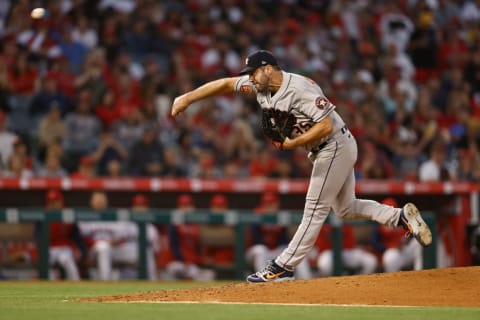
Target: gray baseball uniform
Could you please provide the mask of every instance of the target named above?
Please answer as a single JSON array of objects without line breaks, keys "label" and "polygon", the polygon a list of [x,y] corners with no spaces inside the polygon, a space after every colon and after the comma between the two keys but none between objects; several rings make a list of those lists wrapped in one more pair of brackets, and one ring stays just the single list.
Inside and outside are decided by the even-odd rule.
[{"label": "gray baseball uniform", "polygon": [[345,219],[369,219],[391,227],[397,226],[400,215],[401,209],[388,206],[369,200],[355,199],[355,188],[354,165],[357,159],[357,143],[342,119],[335,110],[335,106],[325,96],[321,88],[312,80],[303,76],[283,71],[283,80],[281,86],[277,92],[272,96],[270,92],[258,92],[249,80],[249,75],[241,76],[235,84],[236,92],[255,93],[261,108],[271,108],[289,112],[296,117],[296,123],[292,135],[297,136],[308,130],[315,124],[327,117],[331,118],[333,125],[333,133],[319,141],[305,147],[309,152],[308,156],[313,165],[302,221],[288,247],[279,255],[275,261],[281,267],[291,270],[300,263],[313,246],[324,222],[331,210],[337,215]]}]

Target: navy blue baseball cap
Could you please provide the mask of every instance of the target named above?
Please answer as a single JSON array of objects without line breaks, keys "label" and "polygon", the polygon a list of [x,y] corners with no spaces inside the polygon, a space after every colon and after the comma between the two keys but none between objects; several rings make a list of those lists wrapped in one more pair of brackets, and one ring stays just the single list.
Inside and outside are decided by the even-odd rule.
[{"label": "navy blue baseball cap", "polygon": [[250,74],[250,73],[254,71],[258,68],[263,66],[270,65],[274,66],[278,65],[276,58],[273,55],[270,51],[262,50],[260,50],[253,53],[247,57],[246,62],[246,67],[240,71],[240,75]]}]

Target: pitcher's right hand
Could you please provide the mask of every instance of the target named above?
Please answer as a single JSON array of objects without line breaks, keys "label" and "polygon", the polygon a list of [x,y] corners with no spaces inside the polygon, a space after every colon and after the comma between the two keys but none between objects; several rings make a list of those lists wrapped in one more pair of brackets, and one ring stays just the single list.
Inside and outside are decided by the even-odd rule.
[{"label": "pitcher's right hand", "polygon": [[187,98],[186,99],[186,94],[183,94],[183,95],[176,97],[174,100],[172,107],[171,115],[174,117],[185,111],[190,104]]}]

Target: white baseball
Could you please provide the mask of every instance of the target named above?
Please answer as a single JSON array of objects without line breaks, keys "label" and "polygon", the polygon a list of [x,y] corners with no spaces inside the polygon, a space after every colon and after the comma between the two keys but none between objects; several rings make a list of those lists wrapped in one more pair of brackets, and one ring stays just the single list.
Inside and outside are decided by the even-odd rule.
[{"label": "white baseball", "polygon": [[34,19],[40,19],[44,17],[46,10],[43,8],[34,8],[31,13],[31,17]]}]

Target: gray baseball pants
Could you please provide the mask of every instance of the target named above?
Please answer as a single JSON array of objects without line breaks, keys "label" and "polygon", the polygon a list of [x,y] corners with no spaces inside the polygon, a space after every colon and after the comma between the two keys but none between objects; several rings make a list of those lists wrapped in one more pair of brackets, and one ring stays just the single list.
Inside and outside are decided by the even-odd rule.
[{"label": "gray baseball pants", "polygon": [[326,145],[316,154],[310,153],[309,157],[313,165],[302,221],[287,248],[279,255],[275,261],[278,265],[291,270],[301,262],[313,246],[324,222],[331,210],[338,216],[346,220],[361,219],[372,220],[391,227],[397,226],[401,209],[381,204],[376,201],[357,199],[355,195],[355,186],[354,165],[357,159],[357,145],[353,135],[347,130],[337,131],[328,141]]}]

